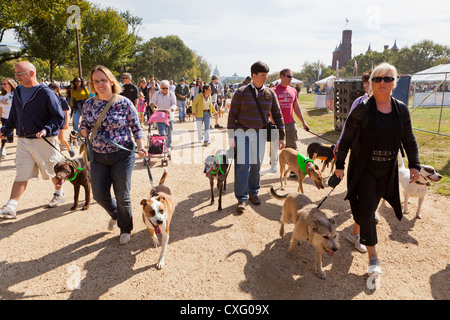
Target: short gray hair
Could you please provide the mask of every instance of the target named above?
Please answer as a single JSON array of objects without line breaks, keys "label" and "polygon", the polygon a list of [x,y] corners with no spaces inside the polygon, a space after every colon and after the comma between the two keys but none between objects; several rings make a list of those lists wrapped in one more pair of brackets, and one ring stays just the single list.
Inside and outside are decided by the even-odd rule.
[{"label": "short gray hair", "polygon": [[161,87],[165,86],[169,88],[170,86],[170,84],[168,80],[162,80],[160,83],[160,87]]}]

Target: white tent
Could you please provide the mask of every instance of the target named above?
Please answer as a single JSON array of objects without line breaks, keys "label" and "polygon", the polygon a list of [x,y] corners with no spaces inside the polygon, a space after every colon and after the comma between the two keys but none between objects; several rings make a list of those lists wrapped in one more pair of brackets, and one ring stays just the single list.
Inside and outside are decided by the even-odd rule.
[{"label": "white tent", "polygon": [[[303,81],[296,79],[297,78],[292,78],[291,84],[303,84]],[[279,79],[277,80],[272,82],[271,84],[276,86],[277,85],[281,82],[281,79]]]},{"label": "white tent", "polygon": [[427,82],[434,81],[439,82],[443,81],[446,77],[448,81],[449,80],[450,74],[450,64],[442,64],[444,65],[439,65],[419,72],[414,74],[411,79],[412,82]]},{"label": "white tent", "polygon": [[316,80],[315,84],[326,84],[328,80],[335,79],[336,77],[332,75],[328,77],[317,81]]}]

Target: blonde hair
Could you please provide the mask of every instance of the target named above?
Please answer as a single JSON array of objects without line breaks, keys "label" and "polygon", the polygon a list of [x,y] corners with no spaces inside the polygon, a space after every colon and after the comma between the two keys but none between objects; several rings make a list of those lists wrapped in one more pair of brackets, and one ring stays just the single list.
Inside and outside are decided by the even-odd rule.
[{"label": "blonde hair", "polygon": [[394,87],[392,88],[395,88],[397,84],[397,80],[398,74],[396,67],[388,63],[384,62],[376,66],[374,70],[372,72],[369,79],[370,85],[372,88],[372,78],[377,77],[384,76],[389,70],[392,74],[393,79],[394,77]]},{"label": "blonde hair", "polygon": [[104,73],[108,80],[112,82],[112,93],[115,94],[119,94],[122,92],[122,88],[120,84],[116,78],[109,69],[101,65],[97,65],[93,70],[92,69],[89,75],[89,90],[97,95],[98,95],[98,92],[96,92],[93,82],[93,73],[96,71],[100,71]]}]

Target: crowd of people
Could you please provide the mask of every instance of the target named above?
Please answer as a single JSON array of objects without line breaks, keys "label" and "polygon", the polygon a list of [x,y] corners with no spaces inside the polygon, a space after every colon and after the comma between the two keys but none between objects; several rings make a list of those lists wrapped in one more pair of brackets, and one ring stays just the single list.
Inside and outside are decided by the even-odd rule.
[{"label": "crowd of people", "polygon": [[[90,72],[88,83],[76,76],[63,99],[58,85],[53,83],[48,86],[36,81],[36,68],[30,62],[22,61],[15,65],[15,76],[20,85],[16,86],[14,79],[3,79],[0,100],[2,123],[0,137],[3,141],[12,139],[14,128],[18,137],[16,156],[16,175],[8,202],[1,208],[0,218],[15,219],[18,203],[27,186],[28,179],[37,178],[39,171],[43,179],[52,179],[55,189],[53,198],[47,207],[56,207],[65,201],[62,185],[57,184],[53,168],[55,164],[63,159],[59,143],[66,147],[72,158],[75,152],[65,139],[69,117],[72,117],[73,129],[82,137],[91,137],[93,156],[91,163],[91,182],[93,197],[110,214],[109,231],[118,226],[121,233],[119,243],[127,244],[133,226],[130,194],[131,178],[136,152],[141,157],[148,157],[143,127],[155,112],[162,112],[167,115],[167,122],[155,122],[159,134],[167,135],[169,151],[172,147],[172,137],[176,111],[178,110],[178,122],[184,122],[191,116],[195,117],[198,142],[210,145],[210,129],[224,129],[219,123],[230,88],[214,75],[210,83],[204,83],[199,77],[187,85],[185,78],[180,78],[176,85],[170,80],[155,81],[154,76],[140,79],[137,86],[132,83],[132,74],[122,73],[122,86],[108,68],[99,65]],[[397,168],[397,156],[400,145],[406,150],[412,184],[419,179],[419,162],[417,145],[412,129],[408,109],[404,104],[391,96],[397,80],[397,72],[394,66],[382,63],[371,72],[362,76],[367,93],[353,105],[336,148],[336,177],[343,178],[347,154],[351,148],[348,176],[348,195],[355,224],[348,238],[361,252],[369,252],[369,268],[380,268],[375,248],[377,243],[376,228],[376,210],[381,197],[385,198],[393,207],[397,217],[401,218]],[[255,206],[262,204],[258,194],[261,184],[261,168],[268,140],[271,149],[271,172],[276,173],[278,151],[286,147],[296,150],[298,137],[294,113],[305,131],[309,130],[298,101],[298,92],[291,85],[293,73],[287,68],[280,71],[280,84],[270,89],[266,84],[269,70],[268,64],[258,61],[250,67],[251,74],[233,94],[228,112],[227,129],[229,146],[234,148],[234,194],[237,201],[237,214],[244,214],[248,200]],[[275,127],[275,133],[268,139],[266,128]],[[112,184],[115,198],[110,194]],[[210,122],[214,117],[214,128]]]}]

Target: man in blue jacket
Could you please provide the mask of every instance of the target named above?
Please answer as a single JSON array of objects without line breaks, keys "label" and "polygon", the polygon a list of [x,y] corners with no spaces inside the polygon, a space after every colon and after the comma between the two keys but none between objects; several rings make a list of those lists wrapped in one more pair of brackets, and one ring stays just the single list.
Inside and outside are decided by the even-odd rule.
[{"label": "man in blue jacket", "polygon": [[[39,171],[44,180],[52,179],[55,187],[54,196],[47,207],[55,207],[64,202],[62,186],[57,184],[53,167],[57,163],[64,159],[59,151],[58,135],[59,129],[64,123],[64,113],[56,95],[44,84],[40,84],[36,78],[36,67],[28,61],[22,61],[15,65],[15,75],[20,85],[16,89],[13,99],[9,118],[5,125],[0,129],[0,139],[12,134],[15,128],[18,138],[16,152],[16,176],[13,184],[9,201],[0,211],[0,218],[11,219],[16,219],[16,209],[20,198],[26,189],[28,180],[32,178],[37,178]],[[41,137],[45,137],[57,149],[53,148]]]}]

